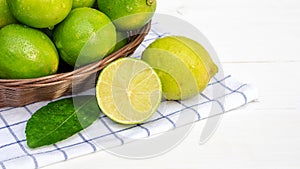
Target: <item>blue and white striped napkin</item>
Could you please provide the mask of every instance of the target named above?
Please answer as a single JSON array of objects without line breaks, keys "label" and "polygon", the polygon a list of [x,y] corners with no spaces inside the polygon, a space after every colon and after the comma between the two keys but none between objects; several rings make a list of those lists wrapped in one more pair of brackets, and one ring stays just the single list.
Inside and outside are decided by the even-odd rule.
[{"label": "blue and white striped napkin", "polygon": [[[41,102],[28,105],[23,107],[13,108],[4,108],[0,109],[0,168],[5,169],[31,169],[38,168],[87,154],[103,150],[103,147],[110,147],[121,146],[136,139],[148,138],[154,135],[172,130],[187,124],[191,124],[207,118],[211,117],[211,111],[212,103],[217,102],[221,108],[219,114],[222,114],[233,109],[238,108],[257,99],[257,92],[255,88],[248,84],[239,82],[229,75],[224,77],[216,75],[211,81],[205,91],[193,98],[182,102],[170,101],[163,101],[158,110],[152,118],[143,124],[131,126],[119,125],[113,122],[103,114],[91,127],[75,135],[68,139],[53,145],[40,148],[33,150],[27,147],[26,143],[25,130],[26,122],[36,110],[47,104],[49,102]],[[146,38],[133,57],[138,57],[142,51],[146,46],[157,38],[167,35],[165,32],[161,32],[153,26],[149,34]],[[195,118],[190,119],[179,124],[178,121],[179,116],[188,116],[191,115]],[[216,88],[222,93],[217,93],[213,92]]]}]

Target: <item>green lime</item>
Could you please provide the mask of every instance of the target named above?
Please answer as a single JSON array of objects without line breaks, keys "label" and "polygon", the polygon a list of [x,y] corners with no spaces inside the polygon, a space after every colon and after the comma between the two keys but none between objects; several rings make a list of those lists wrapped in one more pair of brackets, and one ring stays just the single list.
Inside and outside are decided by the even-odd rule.
[{"label": "green lime", "polygon": [[197,42],[191,39],[185,37],[179,36],[169,36],[157,40],[151,44],[149,46],[144,52],[141,59],[145,61],[155,69],[160,78],[162,82],[163,90],[164,97],[169,100],[182,100],[187,99],[201,92],[205,89],[208,84],[210,80],[217,72],[218,68],[215,64],[211,58],[209,54],[203,46]]},{"label": "green lime", "polygon": [[116,122],[123,124],[138,124],[143,122],[150,118],[157,109],[161,101],[162,94],[161,83],[159,78],[153,69],[147,64],[141,60],[130,58],[123,58],[109,64],[101,73],[98,79],[96,87],[96,95],[99,107],[107,116]]},{"label": "green lime", "polygon": [[73,0],[73,4],[72,6],[73,10],[74,8],[87,7],[92,7],[96,1],[97,0]]},{"label": "green lime", "polygon": [[116,44],[114,48],[110,50],[112,51],[108,52],[111,53],[115,52],[119,50],[127,44],[129,39],[128,40],[128,36],[127,32],[123,32],[117,31],[116,38]]},{"label": "green lime", "polygon": [[156,9],[156,0],[113,0],[115,1],[109,0],[98,0],[98,6],[99,10],[103,12],[109,16],[116,26],[118,30],[126,31],[130,30],[134,30],[143,27],[152,17]]},{"label": "green lime", "polygon": [[117,34],[117,42],[114,49],[116,51],[122,48],[123,47],[127,44],[129,39],[128,40],[128,36],[127,32],[122,32],[118,31]]},{"label": "green lime", "polygon": [[73,9],[66,19],[54,29],[54,41],[59,51],[61,57],[69,64],[73,66],[80,66],[97,61],[101,59],[106,56],[111,49],[115,46],[116,40],[116,31],[114,26],[110,20],[106,15],[99,11],[91,8],[84,7],[80,8]]},{"label": "green lime", "polygon": [[16,19],[23,23],[32,27],[39,28],[46,28],[55,26],[57,24],[63,20],[69,13],[72,7],[72,4],[73,0],[46,0],[48,1],[42,0],[8,0],[7,2],[9,6],[10,10]]},{"label": "green lime", "polygon": [[16,20],[11,13],[8,7],[6,0],[0,0],[0,28],[1,28],[9,24],[15,23],[17,22]]},{"label": "green lime", "polygon": [[58,67],[59,61],[59,57],[55,47],[51,40],[43,33],[38,30],[21,25],[17,24],[11,24],[6,26],[0,30],[0,78],[7,79],[18,79],[33,78],[40,77],[56,73]]}]

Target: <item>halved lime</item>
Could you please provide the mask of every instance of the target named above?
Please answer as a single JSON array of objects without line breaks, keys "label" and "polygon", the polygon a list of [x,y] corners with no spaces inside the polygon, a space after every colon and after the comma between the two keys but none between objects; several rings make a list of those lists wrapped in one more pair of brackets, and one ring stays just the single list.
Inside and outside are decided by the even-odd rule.
[{"label": "halved lime", "polygon": [[138,124],[143,122],[150,118],[157,109],[161,101],[162,95],[162,88],[160,80],[156,73],[148,64],[141,60],[130,58],[123,58],[109,64],[101,73],[98,79],[96,87],[96,93],[97,99],[99,106],[103,112],[105,114],[111,119],[116,122],[123,124]]}]

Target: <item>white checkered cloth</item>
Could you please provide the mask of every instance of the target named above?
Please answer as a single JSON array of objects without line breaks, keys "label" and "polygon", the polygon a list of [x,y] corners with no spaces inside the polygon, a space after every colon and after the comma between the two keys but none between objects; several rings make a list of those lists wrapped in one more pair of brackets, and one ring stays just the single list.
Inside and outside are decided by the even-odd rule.
[{"label": "white checkered cloth", "polygon": [[[53,145],[47,146],[33,150],[27,147],[25,133],[26,122],[36,110],[47,104],[49,102],[41,102],[28,105],[23,107],[13,108],[4,108],[0,109],[0,168],[5,169],[29,169],[38,168],[87,154],[103,150],[100,145],[107,147],[121,146],[135,139],[139,139],[148,138],[154,135],[172,130],[186,124],[191,124],[210,117],[212,103],[217,102],[221,109],[218,113],[222,114],[228,111],[242,106],[257,99],[257,94],[256,89],[252,86],[235,80],[230,76],[226,76],[219,79],[217,75],[212,80],[204,92],[193,98],[182,102],[168,101],[163,101],[158,110],[152,118],[143,124],[131,126],[119,125],[111,121],[107,116],[103,115],[91,126],[85,130],[75,135],[68,139]],[[149,34],[146,38],[133,57],[138,57],[143,49],[150,43],[159,37],[168,35],[160,32],[153,26]],[[193,114],[195,118],[180,124],[177,123],[179,117],[187,116]],[[217,94],[213,92],[214,88],[223,89],[224,92]]]}]

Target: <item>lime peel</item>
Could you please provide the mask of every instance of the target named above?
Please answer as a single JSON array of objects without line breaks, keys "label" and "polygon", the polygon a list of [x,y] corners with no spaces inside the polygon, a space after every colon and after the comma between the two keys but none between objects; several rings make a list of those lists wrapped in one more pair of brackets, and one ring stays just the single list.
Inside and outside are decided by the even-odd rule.
[{"label": "lime peel", "polygon": [[198,94],[204,90],[208,84],[211,78],[218,72],[218,68],[213,61],[209,54],[203,46],[197,42],[193,40],[186,37],[180,36],[175,36],[174,35],[161,38],[156,40],[151,44],[147,48],[143,53],[142,58],[145,61],[155,69],[161,80],[163,88],[163,92],[164,96],[167,100],[184,100],[192,97]]}]

